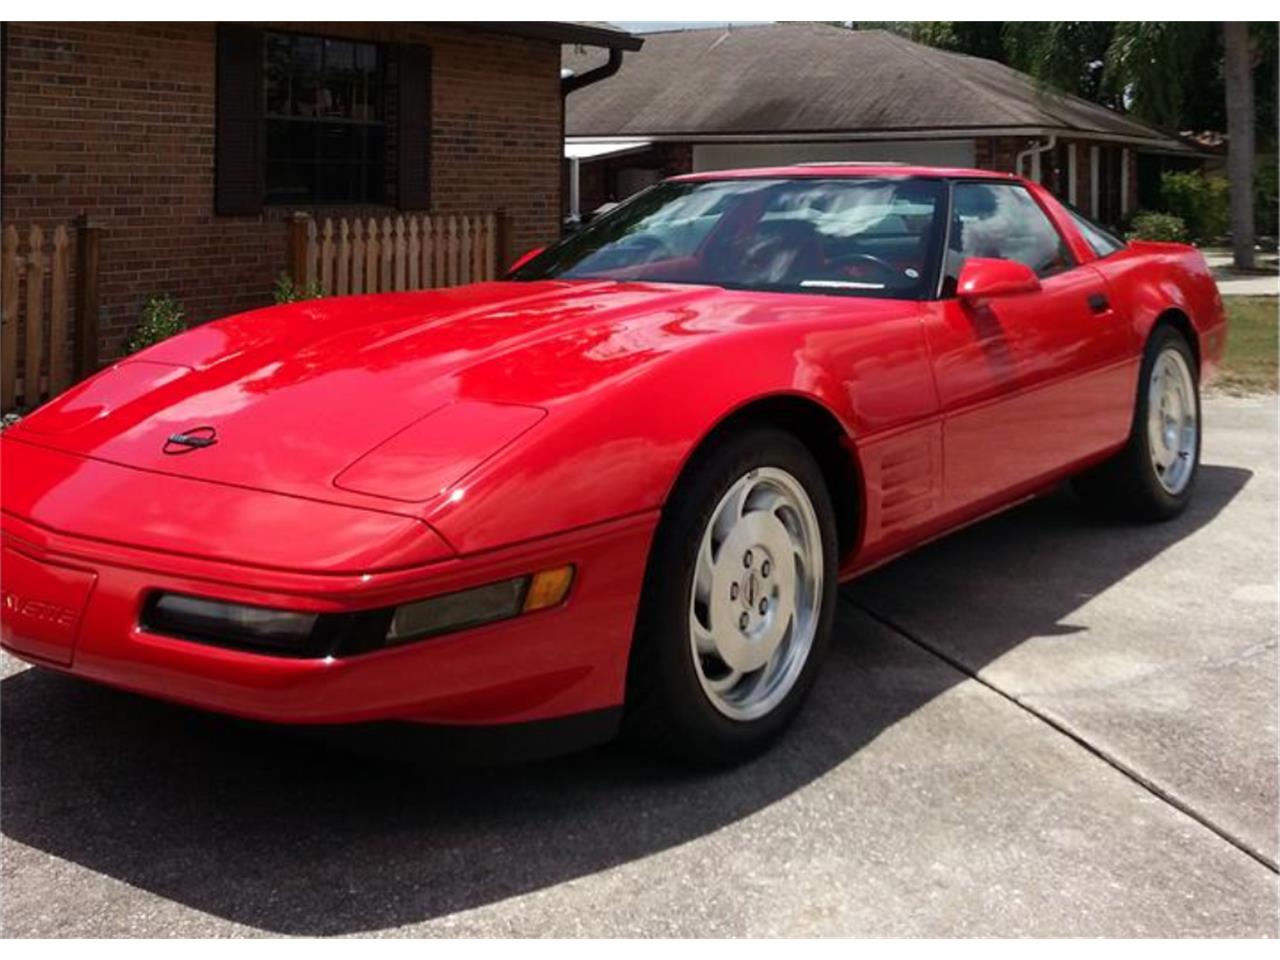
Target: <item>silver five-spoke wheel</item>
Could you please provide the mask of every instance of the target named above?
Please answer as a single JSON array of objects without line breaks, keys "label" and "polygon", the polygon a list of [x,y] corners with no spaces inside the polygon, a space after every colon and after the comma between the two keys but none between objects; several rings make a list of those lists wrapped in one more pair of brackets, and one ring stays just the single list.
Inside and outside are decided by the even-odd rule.
[{"label": "silver five-spoke wheel", "polygon": [[1193,473],[1199,439],[1195,386],[1187,362],[1178,350],[1170,348],[1161,352],[1153,365],[1148,387],[1148,443],[1153,469],[1160,484],[1170,495],[1177,495],[1186,487]]},{"label": "silver five-spoke wheel", "polygon": [[689,605],[689,625],[694,663],[703,691],[718,711],[734,720],[751,720],[769,713],[787,695],[804,669],[817,629],[824,585],[823,550],[817,516],[806,490],[794,476],[779,468],[761,467],[738,479],[719,501],[701,537]]}]

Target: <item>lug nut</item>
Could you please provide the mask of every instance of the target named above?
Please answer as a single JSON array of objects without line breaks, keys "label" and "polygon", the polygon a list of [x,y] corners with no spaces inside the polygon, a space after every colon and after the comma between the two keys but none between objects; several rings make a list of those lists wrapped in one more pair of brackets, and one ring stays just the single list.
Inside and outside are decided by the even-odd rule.
[{"label": "lug nut", "polygon": [[735,601],[738,597],[739,593],[739,584],[735,582],[731,584],[730,591],[730,599]]},{"label": "lug nut", "polygon": [[740,615],[739,624],[741,630],[746,630],[749,623],[749,616],[745,611]]},{"label": "lug nut", "polygon": [[767,614],[768,608],[768,602],[766,599],[762,599],[759,604],[758,610],[761,615]]},{"label": "lug nut", "polygon": [[770,575],[771,567],[770,561],[766,560],[762,562],[761,573],[763,577],[767,577]]},{"label": "lug nut", "polygon": [[743,561],[745,569],[751,567],[753,560],[753,554],[749,549],[744,555]]}]

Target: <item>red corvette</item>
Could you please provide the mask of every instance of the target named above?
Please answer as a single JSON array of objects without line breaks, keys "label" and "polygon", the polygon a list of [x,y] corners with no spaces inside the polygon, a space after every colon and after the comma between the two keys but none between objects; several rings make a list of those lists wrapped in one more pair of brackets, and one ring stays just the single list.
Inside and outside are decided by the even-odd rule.
[{"label": "red corvette", "polygon": [[1063,206],[1036,183],[976,170],[830,165],[693,175],[660,183],[559,244],[522,261],[504,281],[439,291],[335,298],[255,311],[201,326],[111,366],[3,433],[3,647],[34,664],[215,711],[295,725],[398,723],[526,730],[544,747],[553,728],[586,742],[626,729],[699,760],[737,760],[769,743],[797,713],[816,675],[832,626],[837,584],[924,542],[1071,478],[1083,498],[1139,518],[1174,516],[1192,495],[1200,451],[1199,387],[1221,361],[1226,333],[1222,304],[1203,258],[1188,246],[1122,241]]}]

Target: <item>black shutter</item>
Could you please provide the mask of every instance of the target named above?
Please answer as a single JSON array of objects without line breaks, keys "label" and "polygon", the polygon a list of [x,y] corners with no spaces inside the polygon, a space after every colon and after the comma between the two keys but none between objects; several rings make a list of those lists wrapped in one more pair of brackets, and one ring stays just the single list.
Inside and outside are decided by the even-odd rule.
[{"label": "black shutter", "polygon": [[216,213],[226,215],[250,215],[260,213],[263,205],[264,154],[262,109],[262,77],[263,59],[260,30],[238,25],[219,25],[217,33],[216,87],[215,204]]},{"label": "black shutter", "polygon": [[431,51],[427,47],[405,44],[397,48],[396,158],[397,186],[397,206],[403,210],[424,210],[429,208],[429,154],[431,91]]}]

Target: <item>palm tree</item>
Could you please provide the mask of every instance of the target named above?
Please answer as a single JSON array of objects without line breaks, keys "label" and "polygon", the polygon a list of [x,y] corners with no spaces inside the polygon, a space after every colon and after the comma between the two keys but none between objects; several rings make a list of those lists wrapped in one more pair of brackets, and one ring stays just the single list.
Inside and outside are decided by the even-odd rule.
[{"label": "palm tree", "polygon": [[1223,28],[1225,93],[1228,137],[1228,177],[1230,184],[1230,219],[1234,262],[1237,268],[1249,269],[1254,266],[1253,166],[1255,158],[1254,133],[1253,59],[1248,22],[1225,22]]}]

